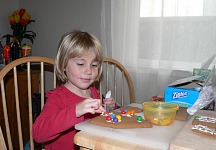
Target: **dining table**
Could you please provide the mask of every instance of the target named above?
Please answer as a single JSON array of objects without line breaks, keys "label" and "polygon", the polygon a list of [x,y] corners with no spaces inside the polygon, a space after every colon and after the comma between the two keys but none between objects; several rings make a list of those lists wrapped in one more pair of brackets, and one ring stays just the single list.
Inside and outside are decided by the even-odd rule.
[{"label": "dining table", "polygon": [[[186,124],[183,128],[175,137],[171,142],[170,145],[170,150],[216,150],[216,136],[211,136],[199,133],[192,131],[192,127],[194,126],[192,123],[193,120],[195,116],[203,116],[216,118],[216,111],[202,110],[198,110],[189,121],[188,120]],[[214,132],[216,132],[215,130]]]},{"label": "dining table", "polygon": [[[183,128],[188,121],[175,120],[173,124],[168,126],[155,126],[154,124],[152,128],[140,128],[120,129],[116,129],[93,124],[88,120],[78,124],[74,127],[80,131],[76,133],[74,139],[75,144],[79,146],[81,150],[135,150],[139,150],[150,149],[148,150],[165,149],[163,150],[169,149],[170,145],[172,141],[179,133]],[[129,106],[142,108],[142,104],[133,103],[129,105]],[[140,112],[135,114],[135,115],[144,117],[144,113]]]}]

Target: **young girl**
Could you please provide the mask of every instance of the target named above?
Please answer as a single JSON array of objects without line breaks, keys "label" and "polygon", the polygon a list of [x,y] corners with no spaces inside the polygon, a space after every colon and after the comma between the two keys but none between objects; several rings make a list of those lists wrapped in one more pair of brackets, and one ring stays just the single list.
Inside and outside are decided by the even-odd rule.
[{"label": "young girl", "polygon": [[[35,141],[41,143],[45,143],[45,150],[71,150],[76,149],[73,139],[76,132],[74,126],[78,123],[82,122],[86,119],[92,118],[97,115],[94,113],[101,113],[106,111],[102,105],[100,99],[100,95],[97,90],[97,89],[91,86],[93,82],[99,78],[102,71],[102,67],[103,55],[102,48],[100,43],[96,37],[89,33],[80,31],[74,31],[70,33],[63,36],[60,42],[56,59],[55,63],[56,67],[56,71],[57,77],[64,83],[59,87],[51,91],[47,92],[46,96],[47,96],[46,104],[45,104],[41,113],[33,125],[33,137]],[[107,103],[115,105],[112,98],[104,99],[104,103]]]}]

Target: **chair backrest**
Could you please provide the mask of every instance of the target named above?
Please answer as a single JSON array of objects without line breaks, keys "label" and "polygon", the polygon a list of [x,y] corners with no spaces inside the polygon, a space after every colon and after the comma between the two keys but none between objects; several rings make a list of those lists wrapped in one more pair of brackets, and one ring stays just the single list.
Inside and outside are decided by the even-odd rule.
[{"label": "chair backrest", "polygon": [[106,93],[110,90],[112,94],[112,96],[116,101],[116,102],[122,106],[123,106],[128,103],[134,103],[135,101],[135,96],[133,83],[131,78],[130,75],[126,69],[121,63],[114,59],[106,57],[103,61],[103,70],[101,78],[99,82],[99,89],[101,96],[103,93],[104,97]]},{"label": "chair backrest", "polygon": [[48,76],[46,72],[50,72],[53,74],[47,73],[53,76],[53,88],[55,88],[57,83],[56,82],[56,76],[54,72],[53,73],[54,67],[54,59],[44,57],[30,56],[31,57],[26,57],[15,60],[10,63],[3,68],[0,72],[0,77],[1,95],[2,103],[0,100],[0,119],[3,117],[4,119],[0,121],[0,126],[2,126],[3,134],[6,134],[5,139],[8,150],[16,149],[20,149],[20,150],[24,149],[26,142],[30,141],[31,148],[28,149],[34,150],[34,142],[32,136],[32,125],[34,120],[33,116],[32,97],[33,93],[39,93],[41,94],[40,98],[41,100],[40,104],[42,109],[44,104],[45,84],[45,77]]},{"label": "chair backrest", "polygon": [[0,127],[0,149],[3,150],[7,150],[4,138],[2,133],[1,126]]}]

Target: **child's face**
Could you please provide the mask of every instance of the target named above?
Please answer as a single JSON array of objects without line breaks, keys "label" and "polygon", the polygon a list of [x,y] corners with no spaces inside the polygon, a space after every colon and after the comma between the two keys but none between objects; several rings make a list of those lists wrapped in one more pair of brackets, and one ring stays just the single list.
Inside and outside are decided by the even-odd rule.
[{"label": "child's face", "polygon": [[94,60],[96,56],[93,52],[90,52],[80,57],[72,58],[68,61],[68,63],[65,68],[65,72],[66,72],[68,78],[68,82],[65,84],[67,84],[71,87],[69,88],[76,88],[76,90],[82,89],[80,90],[86,90],[95,80],[98,75],[99,69],[99,62],[97,62]]}]

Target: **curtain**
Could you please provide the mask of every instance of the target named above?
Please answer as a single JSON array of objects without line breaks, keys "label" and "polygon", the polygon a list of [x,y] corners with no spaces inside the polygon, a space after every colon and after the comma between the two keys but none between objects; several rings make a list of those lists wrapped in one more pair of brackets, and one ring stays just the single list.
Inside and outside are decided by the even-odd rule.
[{"label": "curtain", "polygon": [[[128,70],[132,78],[135,88],[136,102],[141,103],[148,100],[155,95],[164,95],[164,90],[168,85],[176,80],[191,76],[192,74],[193,68],[200,68],[206,60],[216,54],[216,19],[215,10],[216,3],[212,0],[208,0],[202,1],[202,12],[197,16],[184,16],[186,13],[179,11],[181,15],[174,13],[170,16],[166,16],[167,12],[166,5],[169,0],[162,0],[161,16],[151,17],[140,17],[140,8],[141,4],[140,0],[114,0],[108,1],[102,0],[101,27],[101,39],[103,47],[104,47],[106,56],[116,59],[122,63]],[[176,0],[175,9],[179,8],[181,7],[177,5],[182,0]],[[150,0],[156,3],[160,0]],[[155,8],[149,6],[151,11]],[[214,60],[211,65],[215,64]],[[187,14],[191,14],[189,10]],[[177,12],[176,9],[172,12]]]}]

